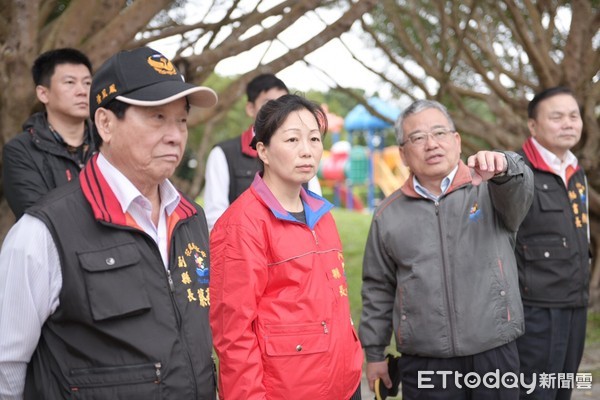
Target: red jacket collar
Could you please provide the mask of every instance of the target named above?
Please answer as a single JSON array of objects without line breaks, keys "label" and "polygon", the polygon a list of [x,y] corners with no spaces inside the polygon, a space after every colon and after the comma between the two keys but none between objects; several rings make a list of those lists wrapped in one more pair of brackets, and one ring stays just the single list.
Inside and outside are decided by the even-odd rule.
[{"label": "red jacket collar", "polygon": [[523,150],[526,156],[534,168],[547,172],[554,173],[554,171],[548,166],[539,152],[533,143],[532,139],[530,136],[523,145]]},{"label": "red jacket collar", "polygon": [[253,125],[251,125],[247,130],[242,133],[241,138],[241,147],[242,153],[254,158],[257,158],[257,151],[249,146],[254,136]]},{"label": "red jacket collar", "polygon": [[[530,136],[523,145],[523,150],[527,158],[535,169],[554,174],[556,175],[556,173],[551,167],[547,165],[545,161],[534,144]],[[578,164],[577,167],[568,166],[566,172],[566,181],[568,182],[573,175],[581,168]]]},{"label": "red jacket collar", "polygon": [[[130,220],[126,213],[123,212],[120,204],[97,165],[98,153],[86,164],[79,176],[81,186],[84,196],[87,200],[92,208],[96,220],[99,220],[120,225],[129,226]],[[176,208],[175,212],[181,219],[190,217],[196,213],[196,208],[181,195],[181,200]]]}]

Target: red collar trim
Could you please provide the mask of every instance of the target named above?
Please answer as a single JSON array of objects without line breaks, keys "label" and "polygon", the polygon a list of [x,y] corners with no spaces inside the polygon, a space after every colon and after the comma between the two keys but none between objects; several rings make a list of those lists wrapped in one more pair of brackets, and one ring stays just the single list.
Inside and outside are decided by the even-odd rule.
[{"label": "red collar trim", "polygon": [[249,146],[254,136],[253,128],[252,124],[247,130],[242,133],[241,138],[241,149],[242,153],[253,158],[257,158],[257,151]]},{"label": "red collar trim", "polygon": [[534,168],[555,174],[552,168],[548,166],[539,152],[533,143],[530,136],[523,145],[523,150],[527,158],[530,162]]},{"label": "red collar trim", "polygon": [[[82,191],[85,197],[92,208],[95,219],[119,225],[130,226],[129,220],[127,214],[123,212],[120,204],[97,165],[98,154],[95,154],[86,165],[79,176]],[[176,214],[182,219],[190,217],[196,213],[196,208],[181,195],[181,199],[175,211]]]}]

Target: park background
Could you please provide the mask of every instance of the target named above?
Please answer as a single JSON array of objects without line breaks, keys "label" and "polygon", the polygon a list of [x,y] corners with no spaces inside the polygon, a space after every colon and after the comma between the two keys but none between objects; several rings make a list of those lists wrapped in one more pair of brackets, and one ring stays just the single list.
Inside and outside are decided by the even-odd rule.
[{"label": "park background", "polygon": [[[574,150],[589,177],[590,218],[594,256],[591,286],[592,311],[588,331],[587,348],[600,347],[600,185],[600,0],[263,0],[0,0],[0,148],[18,132],[24,120],[39,108],[29,70],[35,58],[42,52],[56,47],[75,47],[87,53],[96,69],[116,51],[147,45],[153,46],[171,58],[188,81],[216,89],[220,103],[212,109],[191,113],[188,158],[174,179],[181,190],[201,200],[206,156],[216,142],[240,134],[251,122],[244,114],[245,86],[254,76],[266,72],[277,73],[290,87],[314,101],[328,105],[330,111],[343,117],[358,105],[363,105],[371,114],[389,123],[393,122],[368,104],[370,98],[381,98],[399,109],[417,98],[435,99],[448,107],[462,138],[463,155],[482,149],[518,149],[527,136],[526,107],[535,92],[550,86],[569,85],[582,107],[584,130],[580,143]],[[334,213],[344,245],[352,311],[356,323],[359,319],[362,254],[370,221],[369,209],[362,213],[335,208]],[[0,180],[0,243],[14,221],[6,202]],[[600,356],[594,377],[600,383]],[[332,144],[330,134],[324,146]],[[341,130],[342,139],[349,132]]]}]

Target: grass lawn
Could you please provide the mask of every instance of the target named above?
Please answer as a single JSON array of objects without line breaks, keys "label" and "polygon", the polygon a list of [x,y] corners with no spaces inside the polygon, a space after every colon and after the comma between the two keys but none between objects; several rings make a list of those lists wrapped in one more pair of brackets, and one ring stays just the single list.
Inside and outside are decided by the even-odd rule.
[{"label": "grass lawn", "polygon": [[346,277],[348,282],[349,299],[353,320],[357,329],[362,307],[361,302],[362,270],[362,264],[365,245],[372,216],[371,214],[353,211],[341,208],[334,208],[332,213],[336,222],[343,246]]}]

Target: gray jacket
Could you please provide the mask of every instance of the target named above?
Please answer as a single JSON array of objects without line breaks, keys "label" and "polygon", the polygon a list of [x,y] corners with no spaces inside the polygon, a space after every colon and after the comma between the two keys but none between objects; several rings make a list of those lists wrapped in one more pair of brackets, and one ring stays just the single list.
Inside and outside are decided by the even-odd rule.
[{"label": "gray jacket", "polygon": [[366,245],[363,267],[363,306],[359,334],[369,362],[382,361],[393,330],[398,351],[412,355],[445,358],[476,354],[510,342],[522,334],[524,330],[523,315],[514,250],[516,232],[531,204],[533,193],[533,175],[517,153],[505,152],[508,162],[507,174],[476,186],[472,186],[470,171],[462,161],[449,189],[437,202],[420,196],[414,191],[412,174],[404,186],[384,200],[375,212]]}]

